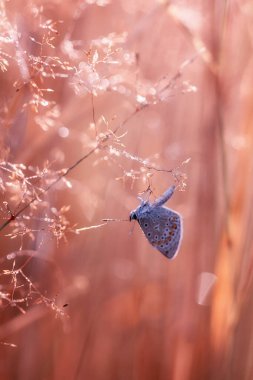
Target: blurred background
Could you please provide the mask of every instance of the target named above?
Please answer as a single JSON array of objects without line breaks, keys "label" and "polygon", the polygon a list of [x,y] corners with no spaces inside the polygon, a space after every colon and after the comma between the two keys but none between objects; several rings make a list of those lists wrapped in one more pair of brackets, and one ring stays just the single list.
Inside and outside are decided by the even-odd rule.
[{"label": "blurred background", "polygon": [[[0,339],[0,379],[34,380],[83,379],[124,380],[253,379],[252,282],[252,241],[253,55],[253,3],[245,0],[207,2],[203,0],[173,1],[137,0],[11,1],[1,0],[0,5],[1,28],[0,45],[1,106],[0,163],[1,218]],[[136,222],[101,222],[105,218],[129,219],[129,214],[139,203],[138,196],[150,187],[152,201],[175,182],[179,187],[167,206],[183,214],[184,234],[179,254],[173,261],[168,260],[149,244]]]}]

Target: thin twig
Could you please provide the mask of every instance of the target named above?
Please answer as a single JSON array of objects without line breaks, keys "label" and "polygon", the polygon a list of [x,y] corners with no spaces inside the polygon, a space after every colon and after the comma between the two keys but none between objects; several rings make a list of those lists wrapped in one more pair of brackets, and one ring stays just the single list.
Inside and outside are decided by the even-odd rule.
[{"label": "thin twig", "polygon": [[134,110],[126,119],[115,128],[112,132],[107,134],[101,139],[97,143],[94,148],[93,148],[79,159],[72,165],[63,171],[56,179],[43,189],[40,189],[37,195],[39,196],[34,197],[28,202],[18,211],[14,214],[11,214],[9,218],[0,226],[0,232],[13,221],[27,209],[36,201],[41,201],[38,197],[46,193],[52,188],[62,179],[66,176],[74,169],[83,161],[92,155],[96,150],[100,148],[101,144],[107,140],[113,135],[118,132],[118,130],[124,126],[131,118],[145,108],[143,107],[139,107]]}]

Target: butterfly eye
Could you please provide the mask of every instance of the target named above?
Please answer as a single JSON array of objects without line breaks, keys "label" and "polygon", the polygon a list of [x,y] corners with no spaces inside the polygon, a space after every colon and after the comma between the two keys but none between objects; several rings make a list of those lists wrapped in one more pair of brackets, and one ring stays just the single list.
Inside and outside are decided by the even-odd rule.
[{"label": "butterfly eye", "polygon": [[133,220],[137,220],[137,216],[135,212],[131,212],[133,213],[130,213],[129,219],[130,221]]}]

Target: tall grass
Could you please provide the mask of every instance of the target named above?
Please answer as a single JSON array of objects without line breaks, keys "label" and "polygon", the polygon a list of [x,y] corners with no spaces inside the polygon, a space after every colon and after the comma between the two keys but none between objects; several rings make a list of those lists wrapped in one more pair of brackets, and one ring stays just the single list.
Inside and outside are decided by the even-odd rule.
[{"label": "tall grass", "polygon": [[[249,1],[223,2],[190,1],[186,2],[126,1],[32,1],[26,2],[1,0],[0,5],[0,70],[1,79],[0,192],[1,268],[0,289],[1,311],[0,340],[0,377],[7,380],[60,379],[125,380],[253,379],[252,346],[253,342],[252,319],[252,155],[253,143],[252,6]],[[137,197],[148,189],[153,200],[175,182],[179,187],[168,205],[182,214],[184,222],[184,235],[180,252],[175,260],[169,261],[149,245],[139,226],[123,222],[102,222],[103,219],[126,219],[139,202]]]}]

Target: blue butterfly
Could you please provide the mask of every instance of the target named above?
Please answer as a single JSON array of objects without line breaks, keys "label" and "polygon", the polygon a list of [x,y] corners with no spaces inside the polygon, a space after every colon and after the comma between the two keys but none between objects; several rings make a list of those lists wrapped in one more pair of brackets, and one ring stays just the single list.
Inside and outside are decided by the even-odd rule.
[{"label": "blue butterfly", "polygon": [[138,207],[130,213],[130,220],[137,220],[140,226],[151,245],[158,250],[169,259],[174,258],[178,252],[183,233],[182,219],[180,214],[162,205],[171,198],[177,186],[173,185],[160,197],[152,203],[143,200]]}]

